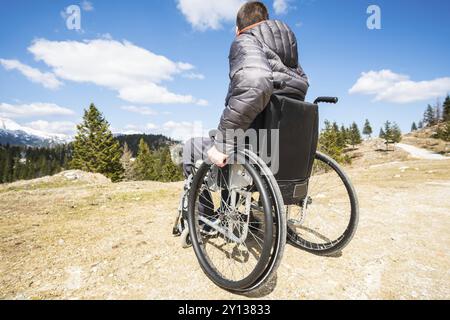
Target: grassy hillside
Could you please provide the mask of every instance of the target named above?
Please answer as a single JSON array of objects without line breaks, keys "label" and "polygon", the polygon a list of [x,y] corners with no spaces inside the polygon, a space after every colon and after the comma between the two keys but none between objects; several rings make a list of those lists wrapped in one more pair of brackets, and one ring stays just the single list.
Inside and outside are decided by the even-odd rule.
[{"label": "grassy hillside", "polygon": [[[0,298],[25,299],[207,299],[239,299],[244,298],[216,288],[201,271],[192,249],[182,249],[178,239],[171,236],[172,225],[183,183],[133,182],[112,183],[100,175],[70,171],[51,177],[0,185]],[[360,298],[383,299],[449,299],[448,272],[450,266],[448,256],[450,222],[448,216],[450,203],[450,161],[411,160],[399,150],[388,154],[383,163],[378,157],[358,158],[365,165],[355,165],[346,169],[355,185],[359,197],[361,210],[360,225],[354,240],[339,257],[321,257],[287,246],[276,282],[268,289],[266,299],[351,299]],[[332,203],[332,193],[327,193]]]},{"label": "grassy hillside", "polygon": [[403,139],[402,142],[426,149],[439,154],[450,156],[450,143],[442,140],[433,138],[438,130],[439,126],[443,127],[444,124],[428,127],[406,134]]}]

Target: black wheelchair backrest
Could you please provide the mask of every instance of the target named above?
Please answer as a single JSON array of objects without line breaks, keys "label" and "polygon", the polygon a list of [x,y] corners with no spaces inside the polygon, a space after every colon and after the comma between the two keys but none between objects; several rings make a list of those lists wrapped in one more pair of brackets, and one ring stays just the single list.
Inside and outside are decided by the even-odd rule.
[{"label": "black wheelchair backrest", "polygon": [[[280,187],[286,205],[293,204],[298,204],[306,197],[308,183],[311,173],[318,142],[318,129],[319,117],[317,105],[283,96],[273,95],[267,107],[258,117],[254,123],[253,128],[262,128],[267,129],[267,134],[258,137],[265,140],[269,150],[271,162],[269,167],[279,169],[273,173]],[[278,129],[279,134],[278,145],[275,140],[272,143],[270,131],[273,129]]]}]

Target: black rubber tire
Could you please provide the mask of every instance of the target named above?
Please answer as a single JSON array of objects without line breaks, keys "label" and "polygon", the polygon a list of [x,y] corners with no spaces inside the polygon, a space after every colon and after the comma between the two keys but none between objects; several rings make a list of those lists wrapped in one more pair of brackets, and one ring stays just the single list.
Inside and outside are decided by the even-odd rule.
[{"label": "black rubber tire", "polygon": [[348,245],[355,235],[357,229],[359,218],[359,205],[356,192],[349,178],[337,162],[330,157],[322,153],[317,152],[315,157],[316,161],[324,162],[336,172],[342,181],[347,191],[349,197],[351,208],[351,213],[349,222],[346,229],[341,237],[340,241],[334,244],[327,246],[310,242],[303,239],[288,226],[288,239],[289,243],[308,252],[313,253],[318,255],[329,256],[339,253]]},{"label": "black rubber tire", "polygon": [[245,155],[252,159],[261,168],[266,186],[270,193],[274,212],[273,213],[273,217],[276,229],[274,242],[271,255],[271,259],[265,271],[255,283],[251,287],[238,291],[233,291],[234,293],[244,295],[248,297],[261,297],[266,295],[274,289],[272,284],[276,283],[276,272],[282,260],[287,239],[287,230],[286,213],[283,198],[277,182],[271,171],[263,161],[253,153],[247,150]]},{"label": "black rubber tire", "polygon": [[240,162],[251,176],[255,185],[260,193],[260,200],[264,209],[265,231],[265,240],[259,260],[252,272],[246,277],[238,281],[233,281],[223,278],[208,261],[203,252],[202,245],[199,240],[195,220],[195,212],[197,197],[204,178],[211,166],[207,163],[203,163],[196,174],[192,183],[189,195],[189,202],[188,217],[189,227],[193,248],[202,269],[205,273],[217,286],[230,291],[245,291],[249,288],[252,288],[265,273],[269,267],[272,260],[271,255],[274,241],[273,236],[273,230],[272,201],[264,180],[258,173],[256,169],[247,161],[243,161],[243,155],[238,155]]}]

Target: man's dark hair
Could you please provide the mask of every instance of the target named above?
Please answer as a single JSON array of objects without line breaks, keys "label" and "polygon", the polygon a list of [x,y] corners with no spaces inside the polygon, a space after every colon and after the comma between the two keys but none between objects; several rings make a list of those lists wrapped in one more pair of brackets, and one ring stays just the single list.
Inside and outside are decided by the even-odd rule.
[{"label": "man's dark hair", "polygon": [[269,14],[266,6],[262,2],[258,1],[251,1],[244,4],[239,10],[236,23],[239,30],[242,30],[247,27],[262,21],[269,20]]}]

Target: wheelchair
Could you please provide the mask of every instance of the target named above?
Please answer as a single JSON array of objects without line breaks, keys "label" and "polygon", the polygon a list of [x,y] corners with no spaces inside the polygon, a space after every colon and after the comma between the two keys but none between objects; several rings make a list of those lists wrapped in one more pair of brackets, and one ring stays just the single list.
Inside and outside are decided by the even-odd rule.
[{"label": "wheelchair", "polygon": [[[282,259],[286,241],[296,247],[318,255],[336,255],[347,246],[355,234],[358,222],[359,210],[356,192],[349,178],[335,160],[317,150],[318,138],[318,103],[337,103],[339,99],[332,97],[319,97],[312,104],[282,96],[273,95],[269,104],[255,121],[256,127],[271,130],[276,129],[279,135],[279,143],[271,144],[271,135],[264,135],[262,145],[275,145],[273,154],[278,154],[277,165],[260,157],[260,151],[250,147],[238,149],[229,157],[233,160],[222,169],[208,162],[198,163],[194,171],[185,182],[184,191],[181,196],[179,210],[174,226],[173,233],[180,236],[183,247],[192,246],[201,267],[207,276],[218,286],[229,291],[239,293],[249,293],[264,287],[273,278]],[[278,167],[275,174],[272,167]]]}]

